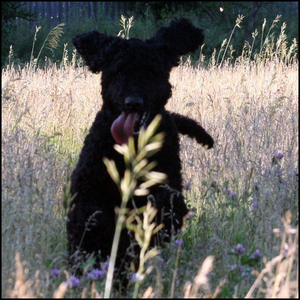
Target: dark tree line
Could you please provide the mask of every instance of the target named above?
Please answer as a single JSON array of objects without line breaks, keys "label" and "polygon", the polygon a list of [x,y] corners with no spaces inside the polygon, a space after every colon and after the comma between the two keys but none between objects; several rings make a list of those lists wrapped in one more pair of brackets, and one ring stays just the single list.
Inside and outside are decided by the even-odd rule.
[{"label": "dark tree line", "polygon": [[249,39],[257,26],[257,22],[261,22],[261,17],[274,20],[277,15],[282,15],[282,21],[297,21],[297,28],[298,26],[298,2],[277,2],[269,1],[229,2],[220,1],[212,2],[166,2],[160,1],[158,2],[128,2],[127,7],[139,14],[144,16],[150,12],[155,16],[156,20],[159,20],[170,16],[178,11],[187,11],[196,12],[199,16],[199,18],[206,18],[211,21],[211,24],[216,24],[220,25],[222,24],[229,29],[232,29],[238,14],[242,14],[246,17],[247,27],[247,38]]},{"label": "dark tree line", "polygon": [[[209,55],[216,49],[220,49],[223,40],[229,36],[236,22],[238,16],[243,14],[244,18],[239,29],[235,31],[232,43],[237,55],[241,52],[245,40],[251,41],[253,33],[255,29],[261,30],[265,18],[269,27],[277,15],[281,15],[280,23],[276,24],[275,30],[280,31],[280,26],[284,21],[288,24],[286,31],[289,44],[295,37],[298,41],[298,2],[251,1],[247,2],[168,2],[160,1],[150,2],[60,2],[1,2],[2,10],[2,61],[7,58],[10,45],[13,45],[14,52],[22,61],[28,59],[29,46],[32,42],[33,30],[42,23],[42,29],[39,33],[39,39],[42,39],[42,30],[46,31],[62,22],[66,23],[65,30],[71,36],[64,36],[64,42],[69,43],[76,30],[81,31],[88,30],[88,24],[90,23],[107,33],[114,34],[120,30],[119,24],[120,16],[124,14],[127,18],[134,16],[136,24],[131,32],[135,32],[134,37],[146,38],[145,30],[148,34],[169,22],[172,18],[182,16],[191,17],[196,24],[205,30],[205,54]],[[21,31],[17,28],[19,23],[24,25],[21,20],[28,22],[29,30]],[[115,26],[113,31],[109,31],[110,23]],[[138,34],[144,29],[143,37]],[[152,26],[144,26],[144,22]],[[20,38],[16,39],[18,33]],[[45,25],[48,21],[49,26]]]}]

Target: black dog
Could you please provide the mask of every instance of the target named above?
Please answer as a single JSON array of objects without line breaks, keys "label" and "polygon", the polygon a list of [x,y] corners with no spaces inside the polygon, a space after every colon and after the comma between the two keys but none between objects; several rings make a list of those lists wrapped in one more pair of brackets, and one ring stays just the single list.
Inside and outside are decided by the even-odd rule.
[{"label": "black dog", "polygon": [[[115,208],[120,206],[121,198],[117,187],[109,175],[103,161],[104,156],[115,162],[119,172],[123,177],[125,167],[123,158],[113,147],[115,143],[122,144],[127,142],[129,135],[136,139],[141,127],[147,127],[158,113],[162,116],[158,132],[164,132],[165,140],[161,150],[150,159],[157,161],[156,171],[166,173],[168,186],[179,193],[171,196],[171,190],[158,185],[152,187],[150,191],[154,198],[153,205],[158,209],[157,222],[164,224],[164,236],[166,240],[174,232],[178,232],[183,224],[183,219],[188,213],[182,194],[182,186],[181,163],[179,155],[179,133],[184,134],[196,139],[198,143],[205,145],[209,148],[213,147],[213,138],[195,121],[175,113],[171,113],[165,110],[165,106],[171,95],[171,86],[169,82],[169,76],[171,69],[179,64],[180,56],[194,51],[203,43],[204,37],[201,29],[196,28],[186,19],[180,19],[171,22],[170,27],[164,27],[157,31],[153,37],[145,41],[132,38],[127,40],[119,37],[102,34],[95,31],[80,35],[73,39],[73,43],[91,71],[95,73],[102,71],[102,91],[103,105],[96,118],[85,140],[78,163],[72,175],[71,182],[71,194],[76,196],[71,204],[67,222],[68,246],[70,256],[77,250],[84,251],[89,254],[94,253],[99,261],[105,259],[110,255],[115,228]],[[122,231],[116,266],[120,266],[126,255],[126,251],[130,244],[130,237],[126,230]],[[134,197],[135,204],[139,207],[146,205],[148,197]],[[95,218],[93,222],[88,221],[91,216]],[[127,207],[133,208],[131,200]]]}]

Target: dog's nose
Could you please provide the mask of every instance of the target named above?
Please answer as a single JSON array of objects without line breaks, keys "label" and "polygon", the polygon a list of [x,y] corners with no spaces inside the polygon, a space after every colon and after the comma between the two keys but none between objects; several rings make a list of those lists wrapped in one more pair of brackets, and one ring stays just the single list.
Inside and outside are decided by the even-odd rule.
[{"label": "dog's nose", "polygon": [[126,97],[125,101],[125,105],[128,109],[132,110],[136,110],[142,108],[144,103],[143,99],[139,97]]}]

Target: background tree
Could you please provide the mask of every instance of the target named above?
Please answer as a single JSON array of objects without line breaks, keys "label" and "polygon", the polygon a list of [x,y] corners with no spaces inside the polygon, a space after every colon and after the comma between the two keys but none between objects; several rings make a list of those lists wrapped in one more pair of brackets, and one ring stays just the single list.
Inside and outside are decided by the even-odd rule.
[{"label": "background tree", "polygon": [[16,30],[16,18],[20,18],[29,21],[35,21],[36,19],[36,13],[32,13],[28,11],[23,7],[25,3],[19,2],[6,2],[2,1],[1,4],[2,27],[2,65],[5,58],[8,54],[10,45],[6,42],[8,42],[8,35],[12,30]]}]

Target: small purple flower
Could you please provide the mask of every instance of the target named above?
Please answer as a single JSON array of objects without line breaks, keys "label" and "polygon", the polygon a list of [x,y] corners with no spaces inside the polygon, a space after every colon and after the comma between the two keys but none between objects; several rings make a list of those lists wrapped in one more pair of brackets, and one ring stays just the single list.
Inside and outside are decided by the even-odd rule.
[{"label": "small purple flower", "polygon": [[177,229],[176,233],[179,234],[182,232],[182,228],[178,228],[180,229]]},{"label": "small purple flower", "polygon": [[283,172],[283,170],[279,168],[274,168],[273,171],[274,175],[281,176],[282,176]]},{"label": "small purple flower", "polygon": [[138,273],[134,273],[132,277],[131,282],[136,283],[134,282],[142,281],[144,277],[142,274]]},{"label": "small purple flower", "polygon": [[279,154],[278,152],[275,156],[276,159],[281,159],[285,156],[283,154],[279,152]]},{"label": "small purple flower", "polygon": [[281,87],[277,89],[278,94],[279,92],[283,92],[283,88]]},{"label": "small purple flower", "polygon": [[234,192],[233,192],[229,194],[229,198],[232,199],[236,199],[237,198],[237,194]]},{"label": "small purple flower", "polygon": [[52,276],[56,278],[57,278],[60,272],[57,268],[54,268],[52,271]]},{"label": "small purple flower", "polygon": [[229,188],[224,188],[223,191],[224,194],[229,195],[231,193],[231,189]]},{"label": "small purple flower", "polygon": [[101,266],[102,270],[104,271],[108,271],[109,266],[109,262],[104,262]]},{"label": "small purple flower", "polygon": [[241,255],[241,254],[245,253],[245,247],[241,244],[238,243],[232,250],[233,253],[237,255]]},{"label": "small purple flower", "polygon": [[91,278],[93,280],[99,280],[103,278],[104,276],[104,272],[98,269],[93,269],[92,271],[87,274],[87,277]]},{"label": "small purple flower", "polygon": [[183,189],[188,190],[192,189],[191,188],[191,184],[190,181],[187,181],[183,187]]},{"label": "small purple flower", "polygon": [[282,254],[286,256],[286,254],[287,256],[290,249],[289,245],[286,243],[285,243],[282,248],[281,251]]},{"label": "small purple flower", "polygon": [[66,282],[67,286],[76,287],[78,287],[80,285],[80,281],[77,277],[73,276],[71,276],[69,280]]},{"label": "small purple flower", "polygon": [[202,248],[204,247],[204,244],[200,242],[199,244],[198,242],[197,248],[201,249]]},{"label": "small purple flower", "polygon": [[179,246],[183,247],[184,245],[184,244],[183,240],[178,239],[176,240],[175,241],[175,245],[178,246]]},{"label": "small purple flower", "polygon": [[231,271],[233,271],[237,270],[241,272],[243,271],[243,266],[235,264],[231,267]]},{"label": "small purple flower", "polygon": [[251,207],[252,212],[256,212],[259,206],[259,201],[258,200],[254,200]]},{"label": "small purple flower", "polygon": [[193,219],[196,215],[196,213],[195,213],[191,211],[190,211],[187,216],[187,219]]},{"label": "small purple flower", "polygon": [[253,254],[249,257],[252,258],[260,260],[262,256],[260,251],[261,250],[257,249],[252,253]]},{"label": "small purple flower", "polygon": [[265,169],[264,174],[264,175],[268,176],[268,175],[272,174],[273,170],[272,168],[268,169]]}]

